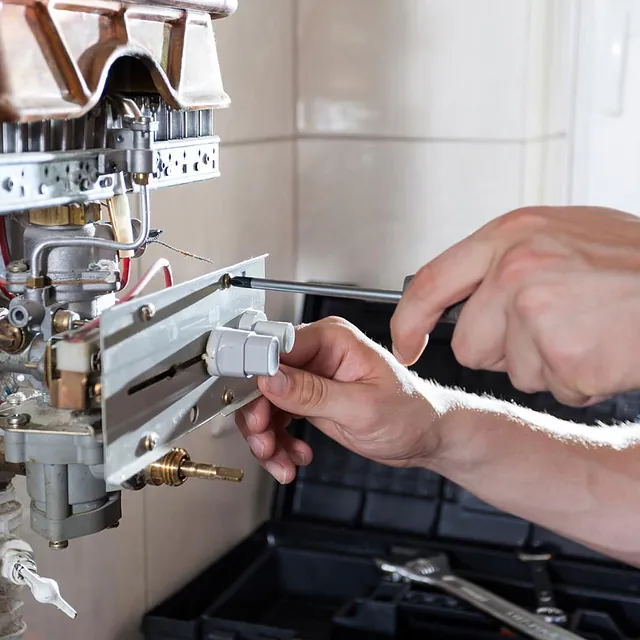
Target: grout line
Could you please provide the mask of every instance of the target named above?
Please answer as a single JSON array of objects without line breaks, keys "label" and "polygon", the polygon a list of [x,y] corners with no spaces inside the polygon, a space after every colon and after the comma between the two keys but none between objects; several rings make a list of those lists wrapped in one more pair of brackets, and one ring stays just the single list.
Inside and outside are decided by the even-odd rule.
[{"label": "grout line", "polygon": [[[582,96],[580,77],[579,73],[584,72],[581,55],[584,44],[584,34],[582,30],[584,23],[584,9],[577,0],[573,0],[571,7],[571,36],[570,61],[570,78],[571,85],[569,111],[569,128],[567,136],[567,151],[563,176],[566,180],[563,205],[573,204],[573,200],[576,178],[575,172],[576,154],[576,140],[578,136],[578,129],[582,124],[582,113],[579,114],[579,92]],[[588,131],[584,137],[588,140]],[[585,133],[583,125],[581,133]]]},{"label": "grout line", "polygon": [[265,144],[285,142],[294,140],[295,136],[287,134],[279,136],[270,136],[258,138],[252,138],[229,141],[225,142],[224,138],[221,142],[221,146],[226,149],[226,148],[246,146],[258,144]]},{"label": "grout line", "polygon": [[300,170],[298,142],[299,138],[297,115],[297,107],[299,92],[298,74],[299,70],[299,43],[298,39],[299,17],[298,1],[294,0],[292,4],[292,46],[293,50],[292,63],[292,129],[293,133],[292,150],[292,210],[292,246],[293,278],[297,278],[300,271]]},{"label": "grout line", "polygon": [[248,139],[226,142],[222,141],[222,147],[226,149],[235,147],[286,142],[294,142],[308,140],[318,140],[356,142],[368,142],[372,143],[381,142],[427,143],[468,144],[501,144],[522,145],[530,143],[543,142],[554,140],[563,140],[567,138],[567,132],[555,132],[555,133],[527,138],[514,139],[504,138],[473,138],[423,137],[400,136],[392,135],[313,133],[300,134]]},{"label": "grout line", "polygon": [[551,140],[556,140],[565,139],[567,135],[565,132],[555,132],[555,133],[527,138],[514,139],[504,138],[471,138],[427,137],[396,136],[394,135],[366,135],[350,134],[346,135],[338,134],[302,134],[298,135],[298,140],[321,140],[375,142],[396,142],[419,143],[448,143],[471,144],[506,144],[521,145],[538,142],[545,142]]},{"label": "grout line", "polygon": [[[525,131],[528,131],[530,113],[529,104],[531,76],[531,31],[533,27],[533,17],[534,9],[531,0],[529,0],[528,5],[526,34],[524,45],[525,54],[523,62],[523,76],[526,80],[522,83],[521,108],[524,120]],[[523,206],[525,200],[527,189],[526,187],[527,181],[526,175],[527,171],[527,153],[526,151],[521,154],[519,161],[519,183],[518,207]]]}]

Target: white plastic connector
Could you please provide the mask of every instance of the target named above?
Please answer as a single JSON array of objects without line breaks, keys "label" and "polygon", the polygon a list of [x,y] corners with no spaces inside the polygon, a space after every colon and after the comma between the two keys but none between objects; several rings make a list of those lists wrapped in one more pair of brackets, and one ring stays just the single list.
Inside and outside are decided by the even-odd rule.
[{"label": "white plastic connector", "polygon": [[290,353],[293,348],[295,341],[295,328],[291,323],[274,321],[269,321],[263,312],[254,310],[248,310],[243,314],[238,323],[238,328],[247,331],[252,331],[260,335],[268,336],[272,336],[278,339],[281,353]]},{"label": "white plastic connector", "polygon": [[16,538],[7,538],[0,546],[0,575],[12,584],[28,586],[36,600],[42,603],[52,604],[71,618],[76,618],[77,612],[61,596],[57,582],[49,578],[41,577],[37,572],[32,548],[26,541]]},{"label": "white plastic connector", "polygon": [[263,321],[267,320],[267,316],[264,312],[251,309],[252,310],[248,310],[243,314],[238,322],[238,328],[242,330],[249,331],[253,330],[255,323],[259,321]]},{"label": "white plastic connector", "polygon": [[279,359],[280,349],[278,340],[272,336],[264,336],[253,334],[247,338],[245,345],[244,362],[245,375],[273,376],[277,373],[279,366]]},{"label": "white plastic connector", "polygon": [[260,320],[254,324],[253,329],[257,334],[262,335],[275,337],[279,343],[281,352],[286,354],[291,352],[295,343],[295,331],[294,327],[291,323],[272,321],[264,321]]},{"label": "white plastic connector", "polygon": [[209,375],[218,377],[222,376],[244,378],[256,375],[274,376],[279,367],[279,343],[277,339],[271,336],[260,336],[253,332],[225,327],[220,327],[212,332],[203,355]]}]

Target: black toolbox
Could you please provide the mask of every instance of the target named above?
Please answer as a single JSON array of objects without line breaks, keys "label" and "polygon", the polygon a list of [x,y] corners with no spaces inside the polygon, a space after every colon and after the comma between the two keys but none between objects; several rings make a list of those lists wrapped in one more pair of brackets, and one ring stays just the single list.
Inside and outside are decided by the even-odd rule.
[{"label": "black toolbox", "polygon": [[[367,461],[339,447],[302,420],[292,428],[314,448],[314,460],[289,487],[277,487],[272,519],[180,591],[145,615],[142,627],[146,640],[242,640],[443,639],[452,640],[520,637],[489,616],[431,587],[417,587],[391,581],[380,574],[372,559],[379,557],[406,560],[445,551],[455,572],[534,612],[536,599],[529,567],[518,558],[520,550],[544,550],[552,554],[548,569],[557,605],[568,614],[568,628],[586,639],[609,640],[640,638],[640,573],[532,524],[496,510],[445,479],[426,470],[393,469]],[[466,370],[457,364],[450,348],[451,327],[438,327],[431,336],[427,351],[414,368],[423,376],[476,393],[488,392],[561,417],[590,423],[635,420],[640,413],[640,395],[628,394],[592,408],[578,410],[560,406],[547,394],[525,395],[513,389],[505,375]],[[389,324],[393,306],[309,296],[304,304],[304,323],[334,314],[350,320],[378,342],[390,347]]]}]

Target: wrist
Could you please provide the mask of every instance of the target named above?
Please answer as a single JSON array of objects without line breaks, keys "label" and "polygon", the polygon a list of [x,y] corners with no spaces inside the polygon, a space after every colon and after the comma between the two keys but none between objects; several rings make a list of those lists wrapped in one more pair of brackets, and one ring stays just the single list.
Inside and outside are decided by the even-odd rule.
[{"label": "wrist", "polygon": [[467,472],[482,462],[485,449],[483,435],[484,431],[474,428],[478,420],[469,419],[470,415],[479,418],[478,414],[465,408],[459,397],[462,392],[452,389],[441,387],[434,383],[425,381],[421,392],[428,407],[427,415],[423,412],[421,421],[423,433],[422,453],[417,460],[417,465],[435,472],[446,477],[456,476],[463,472]]}]

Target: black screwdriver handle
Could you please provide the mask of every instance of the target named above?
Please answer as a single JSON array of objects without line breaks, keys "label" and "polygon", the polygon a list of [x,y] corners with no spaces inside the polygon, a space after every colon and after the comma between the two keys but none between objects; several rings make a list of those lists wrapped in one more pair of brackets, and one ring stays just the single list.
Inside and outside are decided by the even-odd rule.
[{"label": "black screwdriver handle", "polygon": [[[456,324],[467,300],[467,299],[446,308],[437,323],[452,324]],[[410,275],[405,278],[403,285],[403,292],[405,291],[414,277],[414,275]]]}]

